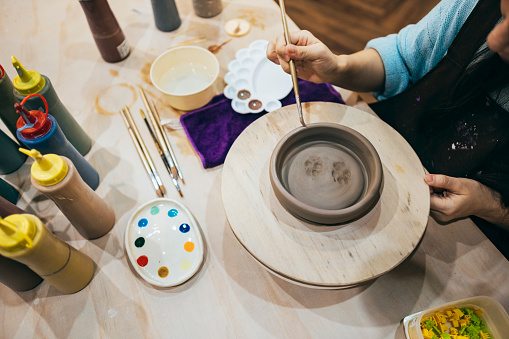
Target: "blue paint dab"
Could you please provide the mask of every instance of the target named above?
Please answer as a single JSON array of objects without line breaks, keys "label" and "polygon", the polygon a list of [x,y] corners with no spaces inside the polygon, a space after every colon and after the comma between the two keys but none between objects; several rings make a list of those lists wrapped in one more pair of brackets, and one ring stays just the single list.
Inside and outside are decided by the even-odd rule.
[{"label": "blue paint dab", "polygon": [[176,209],[171,209],[170,211],[169,209],[168,215],[169,217],[173,217],[177,216],[178,212]]},{"label": "blue paint dab", "polygon": [[182,233],[186,233],[189,232],[190,228],[191,227],[187,224],[185,223],[181,225],[180,225],[179,229]]},{"label": "blue paint dab", "polygon": [[138,225],[140,227],[144,227],[148,225],[148,220],[145,218],[143,218],[139,220]]}]

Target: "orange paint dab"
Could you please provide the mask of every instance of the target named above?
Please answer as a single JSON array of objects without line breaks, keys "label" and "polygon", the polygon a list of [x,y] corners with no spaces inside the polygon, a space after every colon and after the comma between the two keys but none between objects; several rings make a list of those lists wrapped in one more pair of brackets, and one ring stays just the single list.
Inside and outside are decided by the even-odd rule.
[{"label": "orange paint dab", "polygon": [[186,242],[184,245],[184,247],[185,251],[190,252],[192,252],[194,250],[195,246],[193,242]]}]

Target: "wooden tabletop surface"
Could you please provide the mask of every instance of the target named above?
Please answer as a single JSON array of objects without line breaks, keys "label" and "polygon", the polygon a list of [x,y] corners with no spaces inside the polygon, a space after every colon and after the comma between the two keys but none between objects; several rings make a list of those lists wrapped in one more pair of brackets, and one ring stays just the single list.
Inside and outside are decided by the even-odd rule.
[{"label": "wooden tabletop surface", "polygon": [[[219,16],[209,19],[195,17],[190,0],[176,0],[183,24],[176,32],[162,33],[155,28],[150,1],[110,0],[110,4],[132,47],[131,55],[121,63],[109,64],[101,59],[78,1],[3,1],[0,5],[0,62],[12,80],[16,74],[10,64],[10,55],[16,56],[27,69],[37,70],[51,79],[61,100],[94,140],[93,148],[86,157],[101,175],[101,183],[97,191],[115,210],[117,222],[112,231],[100,239],[89,241],[82,238],[50,200],[37,193],[29,181],[30,161],[15,173],[2,177],[24,191],[18,206],[39,216],[57,236],[90,256],[97,265],[94,280],[83,290],[73,295],[63,295],[45,282],[32,291],[17,293],[0,285],[0,338],[203,338],[404,338],[400,322],[406,315],[451,301],[478,295],[492,296],[509,310],[509,263],[469,219],[443,226],[430,219],[422,240],[415,252],[394,269],[374,280],[356,287],[342,290],[319,290],[296,285],[274,276],[256,262],[235,237],[228,223],[221,198],[223,166],[205,170],[182,129],[168,133],[186,180],[182,188],[185,198],[179,198],[139,115],[133,115],[168,192],[167,198],[180,200],[191,211],[202,228],[206,249],[203,267],[191,280],[176,288],[156,288],[141,279],[128,261],[124,245],[124,236],[127,223],[134,209],[156,196],[121,118],[116,112],[127,103],[135,113],[144,106],[135,87],[141,85],[155,102],[163,119],[177,119],[181,114],[164,105],[161,97],[147,78],[151,63],[160,54],[172,46],[194,42],[204,48],[222,43],[228,39],[223,27],[229,19],[240,17],[250,22],[253,27],[248,35],[231,40],[216,54],[221,66],[220,76],[225,76],[227,63],[235,58],[235,52],[257,39],[271,39],[282,32],[279,10],[274,0],[223,0],[224,10]],[[218,93],[224,84],[218,83]]]}]

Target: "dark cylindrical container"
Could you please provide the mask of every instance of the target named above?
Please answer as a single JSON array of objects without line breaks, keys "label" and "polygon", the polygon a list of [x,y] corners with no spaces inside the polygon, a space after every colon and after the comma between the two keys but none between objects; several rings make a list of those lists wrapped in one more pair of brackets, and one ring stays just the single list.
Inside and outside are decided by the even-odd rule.
[{"label": "dark cylindrical container", "polygon": [[195,10],[196,15],[200,16],[201,17],[208,18],[213,17],[219,14],[222,10],[222,1],[220,0],[193,0],[194,12]]},{"label": "dark cylindrical container", "polygon": [[19,145],[12,139],[2,131],[0,129],[0,174],[8,174],[13,172],[20,168],[22,164],[26,161],[27,156],[18,151]]},{"label": "dark cylindrical container", "polygon": [[79,0],[81,6],[85,14],[91,31],[97,46],[104,60],[111,63],[118,62],[126,58],[130,53],[130,47],[121,28],[120,27],[107,1],[108,0]]},{"label": "dark cylindrical container", "polygon": [[14,108],[14,104],[18,102],[17,101],[14,95],[13,91],[14,87],[9,77],[5,72],[2,66],[0,64],[0,118],[12,134],[14,136],[16,136],[16,123],[18,116]]},{"label": "dark cylindrical container", "polygon": [[20,198],[20,194],[18,190],[2,179],[0,177],[0,196],[1,196],[10,202],[14,204],[16,204]]},{"label": "dark cylindrical container", "polygon": [[[34,288],[40,284],[43,279],[25,265],[13,260],[0,255],[0,283],[2,283],[15,291],[26,291]],[[0,196],[0,217],[4,218],[10,215],[17,214],[22,214],[27,213]]]},{"label": "dark cylindrical container", "polygon": [[174,0],[151,0],[155,22],[156,27],[160,30],[165,32],[169,32],[175,30],[181,26],[181,20]]}]

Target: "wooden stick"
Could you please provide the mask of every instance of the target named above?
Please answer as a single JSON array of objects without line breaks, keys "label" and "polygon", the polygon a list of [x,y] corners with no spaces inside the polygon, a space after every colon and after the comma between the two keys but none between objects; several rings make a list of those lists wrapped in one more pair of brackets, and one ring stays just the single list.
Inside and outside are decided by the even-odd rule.
[{"label": "wooden stick", "polygon": [[139,91],[145,106],[155,135],[158,142],[161,147],[163,154],[167,161],[169,166],[169,173],[172,180],[177,190],[181,196],[183,196],[180,188],[177,181],[179,177],[178,171],[176,168],[173,158],[170,153],[170,151],[164,139],[162,127],[154,111],[149,103],[143,88],[139,87]]},{"label": "wooden stick", "polygon": [[140,158],[151,181],[156,193],[159,197],[164,197],[165,189],[156,170],[151,158],[133,120],[129,110],[126,105],[120,112],[126,126]]},{"label": "wooden stick", "polygon": [[[300,98],[298,83],[298,79],[297,77],[295,63],[293,59],[290,59],[289,63],[290,67],[290,71],[292,79],[295,96],[299,117],[301,124],[306,127],[303,117],[302,108]],[[282,19],[283,25],[284,34],[287,45],[292,43],[291,42],[286,17],[285,7],[284,0],[279,0]]]}]

